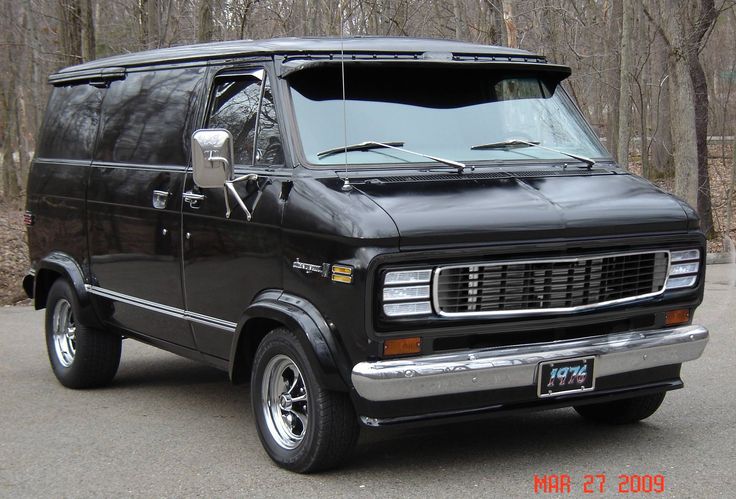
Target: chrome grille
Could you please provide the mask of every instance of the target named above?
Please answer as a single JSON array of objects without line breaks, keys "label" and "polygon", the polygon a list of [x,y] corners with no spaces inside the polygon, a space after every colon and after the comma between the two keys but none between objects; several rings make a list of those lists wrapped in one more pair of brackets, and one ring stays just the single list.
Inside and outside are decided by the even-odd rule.
[{"label": "chrome grille", "polygon": [[634,253],[558,259],[498,262],[441,267],[436,270],[433,289],[434,306],[440,314],[449,316],[466,315],[516,315],[561,312],[592,308],[606,304],[629,301],[655,295],[663,292],[669,263],[669,252],[661,252]]}]

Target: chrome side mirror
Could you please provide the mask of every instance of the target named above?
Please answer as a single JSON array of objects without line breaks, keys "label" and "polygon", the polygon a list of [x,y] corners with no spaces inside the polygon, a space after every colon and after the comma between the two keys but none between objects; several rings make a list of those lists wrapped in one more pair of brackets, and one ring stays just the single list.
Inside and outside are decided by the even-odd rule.
[{"label": "chrome side mirror", "polygon": [[201,188],[222,188],[224,184],[232,179],[233,173],[233,138],[230,132],[224,129],[202,129],[194,132],[192,136],[192,161],[194,182]]}]

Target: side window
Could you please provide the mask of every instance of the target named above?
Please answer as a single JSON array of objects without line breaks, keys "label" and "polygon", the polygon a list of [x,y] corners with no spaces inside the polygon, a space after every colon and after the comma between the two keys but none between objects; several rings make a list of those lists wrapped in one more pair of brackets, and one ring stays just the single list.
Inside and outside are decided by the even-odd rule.
[{"label": "side window", "polygon": [[191,133],[191,114],[197,107],[191,104],[197,97],[197,86],[203,82],[204,68],[186,68],[182,69],[162,70],[129,73],[124,80],[113,82],[108,90],[103,105],[100,141],[95,159],[104,161],[153,164],[186,165],[188,161],[188,138]]},{"label": "side window", "polygon": [[212,106],[208,123],[208,128],[221,128],[229,130],[233,136],[233,146],[236,164],[249,165],[253,164],[253,148],[257,115],[261,89],[260,80],[251,76],[218,81],[215,87]]},{"label": "side window", "polygon": [[[279,127],[273,97],[268,79],[262,81],[254,76],[235,76],[221,78],[216,80],[207,128],[224,128],[232,133],[234,141],[233,146],[236,165],[276,165],[283,164],[283,155]],[[254,143],[256,151],[254,160]],[[258,131],[256,136],[256,126]]]},{"label": "side window", "polygon": [[37,157],[61,159],[76,159],[91,160],[98,126],[100,119],[100,108],[104,90],[87,84],[54,87],[46,111],[46,117],[40,139],[37,148]]}]

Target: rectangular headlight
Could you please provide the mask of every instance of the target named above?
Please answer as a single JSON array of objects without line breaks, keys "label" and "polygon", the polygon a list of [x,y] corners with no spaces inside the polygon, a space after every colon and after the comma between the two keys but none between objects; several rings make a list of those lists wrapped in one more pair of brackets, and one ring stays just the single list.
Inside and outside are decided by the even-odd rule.
[{"label": "rectangular headlight", "polygon": [[420,269],[416,270],[407,270],[389,271],[384,276],[382,293],[383,313],[388,317],[427,315],[432,313],[430,285],[432,277],[432,269]]},{"label": "rectangular headlight", "polygon": [[690,250],[676,251],[672,251],[670,254],[671,262],[675,263],[676,262],[699,260],[700,258],[700,251],[697,249],[692,249]]},{"label": "rectangular headlight", "polygon": [[412,286],[390,287],[384,288],[383,293],[383,301],[396,301],[410,299],[427,299],[430,295],[430,290],[429,285],[421,285],[419,286]]},{"label": "rectangular headlight", "polygon": [[690,287],[696,285],[700,263],[700,249],[690,249],[688,250],[680,250],[670,252],[670,263],[666,288],[669,289],[678,289]]},{"label": "rectangular headlight", "polygon": [[685,277],[680,277],[670,278],[667,283],[667,289],[676,289],[689,287],[695,284],[698,276],[687,276]]},{"label": "rectangular headlight", "polygon": [[422,302],[415,302],[393,303],[383,305],[383,309],[386,316],[391,317],[417,315],[424,315],[432,313],[430,302],[426,301]]},{"label": "rectangular headlight", "polygon": [[674,264],[670,266],[669,276],[672,276],[686,274],[696,274],[699,269],[699,262],[692,263],[684,263]]},{"label": "rectangular headlight", "polygon": [[417,283],[429,283],[431,279],[431,270],[425,270],[399,271],[394,271],[386,273],[384,280],[384,285],[414,284]]}]

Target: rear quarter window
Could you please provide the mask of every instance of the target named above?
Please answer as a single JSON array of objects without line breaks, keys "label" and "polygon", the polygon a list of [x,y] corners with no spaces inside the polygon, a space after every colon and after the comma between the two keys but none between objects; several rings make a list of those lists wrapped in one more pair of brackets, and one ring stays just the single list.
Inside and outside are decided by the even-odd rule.
[{"label": "rear quarter window", "polygon": [[188,154],[188,138],[191,133],[192,114],[196,108],[194,104],[199,94],[198,88],[202,81],[205,68],[183,68],[129,73],[124,80],[112,82],[102,107],[100,143],[95,158],[100,161],[146,164],[186,165]]},{"label": "rear quarter window", "polygon": [[91,160],[94,148],[94,144],[100,117],[100,107],[105,90],[86,84],[54,87],[51,93],[37,150],[36,157],[43,158]]}]

